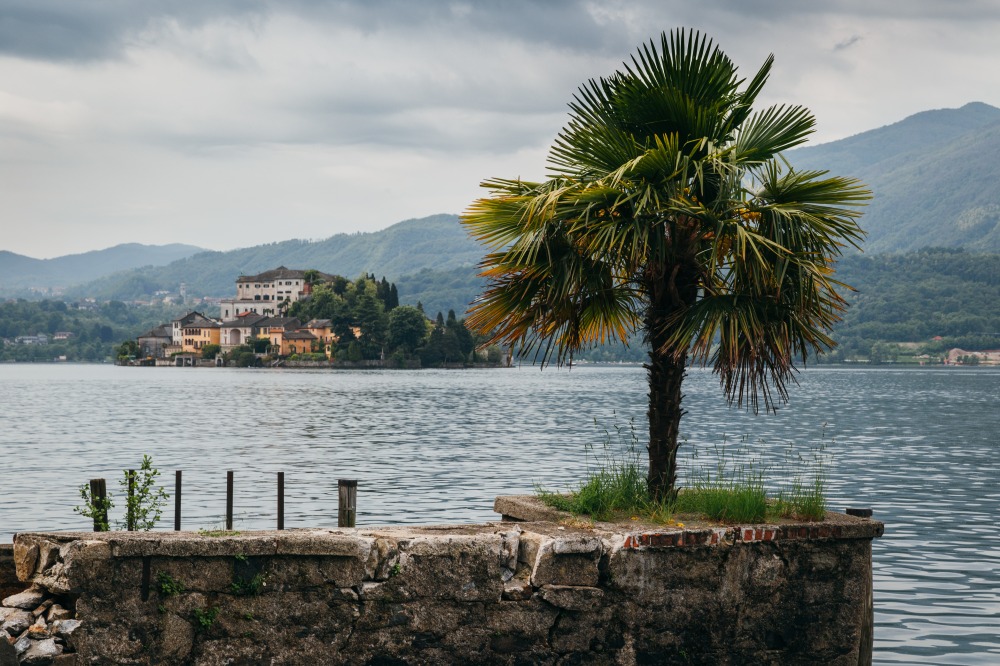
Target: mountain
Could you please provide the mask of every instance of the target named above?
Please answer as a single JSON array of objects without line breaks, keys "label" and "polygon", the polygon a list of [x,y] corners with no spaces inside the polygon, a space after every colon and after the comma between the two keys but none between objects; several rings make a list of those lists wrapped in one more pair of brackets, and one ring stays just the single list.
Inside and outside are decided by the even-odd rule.
[{"label": "mountain", "polygon": [[314,269],[353,278],[367,272],[392,279],[428,268],[446,270],[476,264],[483,257],[484,248],[466,234],[457,216],[443,214],[404,221],[378,232],[336,235],[321,241],[292,240],[223,252],[203,252],[161,267],[139,269],[112,275],[74,288],[67,294],[105,299],[130,300],[144,298],[159,290],[177,291],[180,283],[186,283],[187,293],[196,296],[232,296],[235,292],[235,282],[238,276],[256,274],[282,265],[302,269]]},{"label": "mountain", "polygon": [[102,250],[70,255],[49,259],[37,259],[5,251],[0,251],[0,293],[15,293],[22,290],[61,288],[92,280],[115,272],[147,266],[165,265],[204,250],[193,245],[173,244],[156,246],[128,243]]},{"label": "mountain", "polygon": [[957,109],[942,109],[918,113],[894,124],[833,142],[789,151],[785,156],[796,168],[828,170],[831,174],[859,178],[872,189],[874,197],[860,222],[869,234],[864,248],[867,252],[903,252],[929,246],[1000,252],[1000,135],[1000,109],[976,101]]}]

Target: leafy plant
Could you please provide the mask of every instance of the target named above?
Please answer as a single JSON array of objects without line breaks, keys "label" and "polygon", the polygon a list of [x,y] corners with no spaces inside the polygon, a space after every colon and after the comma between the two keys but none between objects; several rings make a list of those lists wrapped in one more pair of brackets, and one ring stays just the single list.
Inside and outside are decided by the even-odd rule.
[{"label": "leafy plant", "polygon": [[204,609],[196,608],[191,612],[195,621],[195,630],[198,634],[209,630],[214,623],[220,611],[219,606],[212,606]]},{"label": "leafy plant", "polygon": [[91,494],[90,484],[82,484],[79,488],[80,495],[84,505],[74,507],[74,512],[94,521],[96,531],[107,531],[110,529],[108,521],[109,512],[114,506],[111,494],[109,493],[103,498]]},{"label": "leafy plant", "polygon": [[165,572],[158,572],[156,577],[157,589],[161,597],[168,598],[184,592],[185,587],[182,581],[174,578]]},{"label": "leafy plant", "polygon": [[260,595],[266,585],[266,578],[263,574],[259,573],[249,578],[237,577],[230,586],[230,591],[237,596],[255,596]]},{"label": "leafy plant", "polygon": [[[139,471],[124,470],[119,484],[126,497],[126,507],[124,521],[115,521],[118,528],[145,530],[151,530],[162,516],[162,509],[170,495],[163,488],[156,486],[156,477],[160,474],[159,470],[152,467],[151,456],[144,455]],[[74,507],[74,512],[96,521],[97,531],[109,531],[109,511],[115,506],[112,493],[108,492],[104,498],[93,496],[89,484],[83,484],[78,488],[84,505]]]},{"label": "leafy plant", "polygon": [[160,473],[158,469],[153,468],[150,456],[144,455],[139,471],[124,470],[124,478],[120,481],[120,485],[127,498],[126,505],[125,528],[147,531],[153,528],[162,516],[162,509],[168,499],[169,495],[163,487],[156,485],[156,479]]}]

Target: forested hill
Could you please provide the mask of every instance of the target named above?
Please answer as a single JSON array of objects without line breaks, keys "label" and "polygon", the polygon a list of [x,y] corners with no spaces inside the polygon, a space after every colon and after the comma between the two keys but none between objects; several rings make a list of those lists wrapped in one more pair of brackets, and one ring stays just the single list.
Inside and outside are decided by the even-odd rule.
[{"label": "forested hill", "polygon": [[855,287],[858,292],[847,295],[851,306],[832,335],[841,347],[842,354],[865,357],[875,342],[927,342],[937,336],[948,338],[957,346],[969,349],[1000,348],[1000,255],[935,248],[898,255],[854,255],[843,258],[838,264],[836,278]]},{"label": "forested hill", "polygon": [[180,283],[185,283],[188,294],[196,296],[233,296],[236,279],[241,275],[253,275],[282,265],[302,269],[310,268],[329,273],[354,277],[369,272],[394,279],[399,276],[418,272],[424,268],[446,269],[477,264],[483,254],[482,247],[467,236],[455,215],[444,214],[401,222],[379,232],[336,235],[322,241],[292,240],[224,252],[204,252],[166,266],[130,271],[109,276],[68,291],[69,296],[125,300],[143,299],[160,290],[176,292]]},{"label": "forested hill", "polygon": [[789,151],[785,156],[797,168],[828,170],[831,174],[859,178],[872,189],[874,197],[860,221],[869,234],[864,246],[867,253],[912,251],[927,246],[964,248],[977,251],[1000,252],[1000,150],[1000,109],[981,103],[970,103],[958,109],[946,109],[922,112],[894,124],[834,142]]},{"label": "forested hill", "polygon": [[[1000,348],[1000,255],[936,248],[895,255],[852,255],[844,257],[837,265],[836,279],[855,287],[856,292],[843,292],[851,306],[832,335],[841,347],[840,356],[867,358],[873,344],[881,342],[928,342],[937,335],[966,349]],[[396,280],[401,301],[413,304],[420,300],[430,312],[453,310],[461,313],[482,289],[482,283],[472,266],[444,271],[426,271]],[[616,355],[602,352],[593,357],[602,360],[617,360]],[[625,358],[641,361],[641,354],[628,353]]]}]

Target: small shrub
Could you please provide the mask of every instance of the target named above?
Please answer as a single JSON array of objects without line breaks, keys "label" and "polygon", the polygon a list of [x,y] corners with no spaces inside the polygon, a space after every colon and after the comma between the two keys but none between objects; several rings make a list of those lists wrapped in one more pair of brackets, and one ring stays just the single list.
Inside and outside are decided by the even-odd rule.
[{"label": "small shrub", "polygon": [[175,579],[166,572],[158,572],[156,577],[157,589],[161,597],[168,598],[184,592],[185,587],[182,581]]},{"label": "small shrub", "polygon": [[107,531],[110,529],[108,517],[110,511],[114,506],[112,497],[109,492],[106,497],[102,498],[91,494],[89,484],[82,484],[79,488],[80,495],[84,505],[74,507],[74,512],[92,520],[97,531]]},{"label": "small shrub", "polygon": [[[124,522],[119,522],[119,528],[132,526],[132,529],[146,531],[151,530],[161,518],[163,507],[170,496],[162,486],[156,487],[156,479],[160,473],[158,469],[152,467],[152,461],[150,456],[144,454],[139,471],[123,470],[124,477],[119,483],[122,490],[126,495],[126,513]],[[131,496],[127,493],[131,481],[133,485],[133,491]]]},{"label": "small shrub", "polygon": [[230,591],[237,596],[255,596],[260,595],[266,585],[266,577],[259,573],[250,578],[237,577],[230,586]]},{"label": "small shrub", "polygon": [[[159,470],[153,467],[151,457],[144,454],[139,471],[123,470],[123,475],[118,484],[126,498],[125,516],[123,520],[116,520],[116,526],[121,529],[151,530],[162,516],[162,509],[169,497],[164,488],[156,486],[156,479],[160,474]],[[109,530],[109,511],[115,506],[111,491],[103,499],[91,496],[89,484],[82,484],[78,489],[84,505],[74,507],[74,512],[97,522],[95,526],[101,531]],[[132,494],[128,492],[131,480]]]},{"label": "small shrub", "polygon": [[195,621],[195,629],[196,633],[202,633],[208,631],[214,623],[220,611],[219,606],[215,606],[202,609],[196,608],[192,611],[192,615]]}]

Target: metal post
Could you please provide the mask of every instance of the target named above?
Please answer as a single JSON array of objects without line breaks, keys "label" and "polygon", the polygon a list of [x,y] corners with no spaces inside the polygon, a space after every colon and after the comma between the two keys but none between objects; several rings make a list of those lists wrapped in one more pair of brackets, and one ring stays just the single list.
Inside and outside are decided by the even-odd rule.
[{"label": "metal post", "polygon": [[356,526],[356,520],[357,480],[350,480],[340,479],[338,482],[338,498],[339,502],[338,515],[338,527],[348,527],[352,528]]},{"label": "metal post", "polygon": [[108,519],[106,505],[106,483],[105,479],[90,479],[90,495],[93,512],[93,526],[95,532],[106,531],[108,528]]},{"label": "metal post", "polygon": [[227,487],[226,510],[226,530],[230,532],[233,528],[233,471],[227,471]]},{"label": "metal post", "polygon": [[174,509],[175,513],[174,520],[174,531],[181,531],[181,505],[182,483],[182,470],[176,470],[175,475],[175,496]]},{"label": "metal post", "polygon": [[134,501],[135,485],[135,470],[131,468],[128,472],[127,508],[126,509],[126,527],[128,531],[134,531],[136,527],[135,505]]},{"label": "metal post", "polygon": [[284,530],[284,472],[277,472],[277,530]]}]

